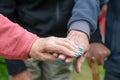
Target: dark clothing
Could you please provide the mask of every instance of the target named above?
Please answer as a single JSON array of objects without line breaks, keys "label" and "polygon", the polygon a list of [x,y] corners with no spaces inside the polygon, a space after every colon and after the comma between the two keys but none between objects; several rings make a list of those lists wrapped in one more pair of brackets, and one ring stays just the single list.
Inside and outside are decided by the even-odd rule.
[{"label": "dark clothing", "polygon": [[116,73],[120,75],[120,3],[119,5],[120,1],[120,0],[110,0],[108,4],[107,18],[106,22],[107,20],[106,25],[106,38],[105,43],[107,47],[111,50],[111,54],[105,62],[105,69],[109,72],[111,72]]},{"label": "dark clothing", "polygon": [[99,43],[103,43],[102,40],[102,36],[101,36],[99,24],[98,23],[98,27],[95,32],[91,35],[90,42],[91,43],[95,42]]},{"label": "dark clothing", "polygon": [[[38,1],[31,0],[27,0],[23,1],[19,0],[0,0],[0,12],[2,13],[6,16],[10,18],[10,19],[15,21],[28,30],[32,32],[37,34],[37,35],[45,37],[48,36],[66,36],[66,33],[71,24],[74,22],[78,21],[83,20],[87,21],[90,25],[92,27],[90,28],[93,32],[95,30],[96,26],[96,21],[98,17],[99,5],[99,0],[97,3],[97,0],[83,0],[85,1],[79,0],[75,0],[75,7],[74,4],[74,0],[56,0],[52,1],[46,0],[36,0]],[[73,13],[72,18],[71,16],[72,12],[72,8],[73,9]],[[69,19],[68,29],[67,27],[66,28],[68,22]],[[81,3],[82,1],[82,5]],[[74,5],[74,9],[73,7]],[[69,18],[71,17],[71,19]],[[61,32],[62,30],[62,34]],[[85,8],[82,8],[83,7]],[[87,14],[88,13],[90,14]]]},{"label": "dark clothing", "polygon": [[[8,71],[8,73],[14,75],[21,72],[22,71],[26,70],[27,68],[24,62],[20,60],[8,60],[7,59],[6,64],[9,64],[7,65]],[[20,66],[21,66],[21,67],[20,68]]]},{"label": "dark clothing", "polygon": [[[13,21],[18,23],[25,28],[31,32],[32,32],[38,35],[39,36],[44,37],[51,36],[66,37],[68,29],[69,29],[81,30],[87,34],[89,35],[89,30],[85,30],[89,28],[90,28],[90,32],[94,32],[95,28],[96,30],[96,25],[99,13],[99,1],[97,0],[51,0],[53,1],[47,0],[10,0],[0,0],[0,12],[4,14],[4,15],[8,17]],[[24,70],[26,68],[20,68],[26,66],[21,64],[20,65],[22,66],[19,66],[19,62],[14,61],[13,60],[13,64],[12,63],[11,65],[12,61],[8,61],[8,68],[11,74],[15,74],[15,73],[19,72],[19,69],[23,69]],[[79,21],[85,21],[88,23],[90,27],[85,27],[87,26],[80,27],[79,25],[74,27],[74,26],[71,25]],[[14,63],[16,66],[15,68],[14,65],[13,65]],[[67,22],[68,24],[68,28],[67,27]],[[74,5],[74,9],[73,7]],[[69,24],[68,22],[69,20]]]},{"label": "dark clothing", "polygon": [[[111,50],[111,54],[107,59],[104,64],[105,69],[106,71],[105,75],[105,79],[103,80],[120,80],[120,45],[119,47],[120,43],[120,3],[119,5],[120,1],[120,0],[110,0],[107,7],[107,11],[106,22],[106,28],[105,41],[105,45]],[[93,36],[91,38],[91,42],[100,42],[100,34],[99,36],[100,32],[98,28],[97,30]]]},{"label": "dark clothing", "polygon": [[120,74],[118,74],[111,72],[107,72],[106,71],[104,80],[120,80]]},{"label": "dark clothing", "polygon": [[[107,7],[107,11],[106,24],[106,30],[105,41],[105,45],[111,50],[111,54],[105,62],[105,65],[104,65],[107,72],[106,71],[106,75],[105,80],[120,80],[120,79],[118,75],[120,75],[120,45],[119,47],[120,43],[120,3],[119,5],[120,1],[120,0],[110,0]],[[97,34],[98,30],[95,35],[90,38],[94,40],[91,40],[91,42],[96,42],[98,41],[99,43],[100,39],[99,34],[98,32]]]}]

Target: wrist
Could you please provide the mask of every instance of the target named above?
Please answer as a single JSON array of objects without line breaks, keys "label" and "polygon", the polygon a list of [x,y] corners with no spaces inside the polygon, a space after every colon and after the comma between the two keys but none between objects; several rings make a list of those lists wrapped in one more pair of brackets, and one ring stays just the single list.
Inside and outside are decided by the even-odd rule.
[{"label": "wrist", "polygon": [[88,39],[88,35],[85,33],[81,31],[74,30],[70,30],[69,34],[68,32],[68,37],[75,37],[73,36],[77,37],[76,36]]},{"label": "wrist", "polygon": [[41,39],[43,38],[40,38],[36,40],[33,44],[30,51],[29,56],[32,57],[34,53],[36,53],[38,50],[41,54],[42,53],[44,49],[43,42],[44,44],[44,40]]},{"label": "wrist", "polygon": [[84,33],[88,36],[89,39],[90,37],[90,25],[87,21],[81,20],[80,21],[76,21],[71,24],[68,32],[72,30],[80,31]]}]

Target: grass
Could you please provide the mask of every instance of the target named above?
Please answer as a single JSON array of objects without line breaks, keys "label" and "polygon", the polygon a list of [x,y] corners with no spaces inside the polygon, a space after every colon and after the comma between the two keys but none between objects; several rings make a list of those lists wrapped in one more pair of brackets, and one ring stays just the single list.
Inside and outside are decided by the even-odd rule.
[{"label": "grass", "polygon": [[[79,74],[74,71],[73,72],[73,80],[93,80],[92,77],[92,73],[90,68],[87,62],[88,61],[85,61],[82,67],[81,73],[79,73]],[[100,75],[100,80],[104,80],[104,74],[105,72],[102,66],[99,67]]]},{"label": "grass", "polygon": [[[90,68],[87,62],[88,61],[85,61],[83,67],[82,65],[82,70],[80,74],[77,74],[74,70],[73,73],[73,80],[92,80],[92,73]],[[0,58],[0,80],[8,80],[8,74],[7,70],[4,59],[2,58]],[[105,80],[103,79],[104,77],[104,70],[102,66],[99,67],[100,73],[100,77],[101,79],[99,80]]]},{"label": "grass", "polygon": [[5,64],[5,60],[2,58],[0,58],[0,80],[8,80],[8,72]]}]

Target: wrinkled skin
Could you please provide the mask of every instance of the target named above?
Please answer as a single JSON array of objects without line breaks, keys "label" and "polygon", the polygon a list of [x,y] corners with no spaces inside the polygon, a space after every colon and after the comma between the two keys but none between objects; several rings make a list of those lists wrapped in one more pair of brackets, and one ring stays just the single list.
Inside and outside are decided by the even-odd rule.
[{"label": "wrinkled skin", "polygon": [[[77,42],[77,46],[81,46],[83,48],[82,52],[86,53],[88,51],[89,47],[89,45],[88,36],[84,33],[80,31],[71,30],[68,35],[67,38],[74,43],[75,42]],[[83,56],[79,55],[81,56],[77,57],[76,62],[74,66],[75,69],[78,74],[81,70],[81,67],[85,59],[86,58],[82,55]],[[54,54],[57,56],[58,56],[58,58],[65,60],[66,63],[68,63],[72,62],[75,58],[69,57],[64,56],[63,54],[58,55]],[[84,55],[85,55],[85,54],[84,53]]]},{"label": "wrinkled skin", "polygon": [[37,40],[36,41],[33,45],[30,52],[30,56],[33,58],[35,58],[42,61],[56,61],[57,59],[57,57],[53,56],[53,53],[61,53],[66,56],[73,57],[78,57],[76,56],[75,56],[75,52],[78,52],[79,51],[76,45],[71,42],[71,41],[66,38],[59,38],[53,37],[50,37],[46,38],[40,38]]},{"label": "wrinkled skin", "polygon": [[107,58],[110,54],[111,53],[109,49],[102,44],[100,43],[91,43],[90,46],[90,48],[88,52],[87,51],[87,56],[86,57],[89,63],[91,63],[91,58],[94,56],[95,57],[98,64],[99,65],[103,65],[104,63],[105,58]]}]

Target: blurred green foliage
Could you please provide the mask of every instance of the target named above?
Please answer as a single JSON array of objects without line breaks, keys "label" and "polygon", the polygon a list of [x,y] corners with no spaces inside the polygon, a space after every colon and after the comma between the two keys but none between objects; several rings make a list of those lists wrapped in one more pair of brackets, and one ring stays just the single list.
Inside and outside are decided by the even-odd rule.
[{"label": "blurred green foliage", "polygon": [[5,60],[2,58],[0,58],[0,80],[8,80],[8,72],[6,67]]},{"label": "blurred green foliage", "polygon": [[[80,73],[79,74],[74,71],[73,72],[73,80],[93,80],[92,77],[92,73],[87,61],[85,61],[83,65]],[[103,67],[104,66],[99,66],[100,78],[100,80],[104,80],[104,77],[105,71]]]}]

